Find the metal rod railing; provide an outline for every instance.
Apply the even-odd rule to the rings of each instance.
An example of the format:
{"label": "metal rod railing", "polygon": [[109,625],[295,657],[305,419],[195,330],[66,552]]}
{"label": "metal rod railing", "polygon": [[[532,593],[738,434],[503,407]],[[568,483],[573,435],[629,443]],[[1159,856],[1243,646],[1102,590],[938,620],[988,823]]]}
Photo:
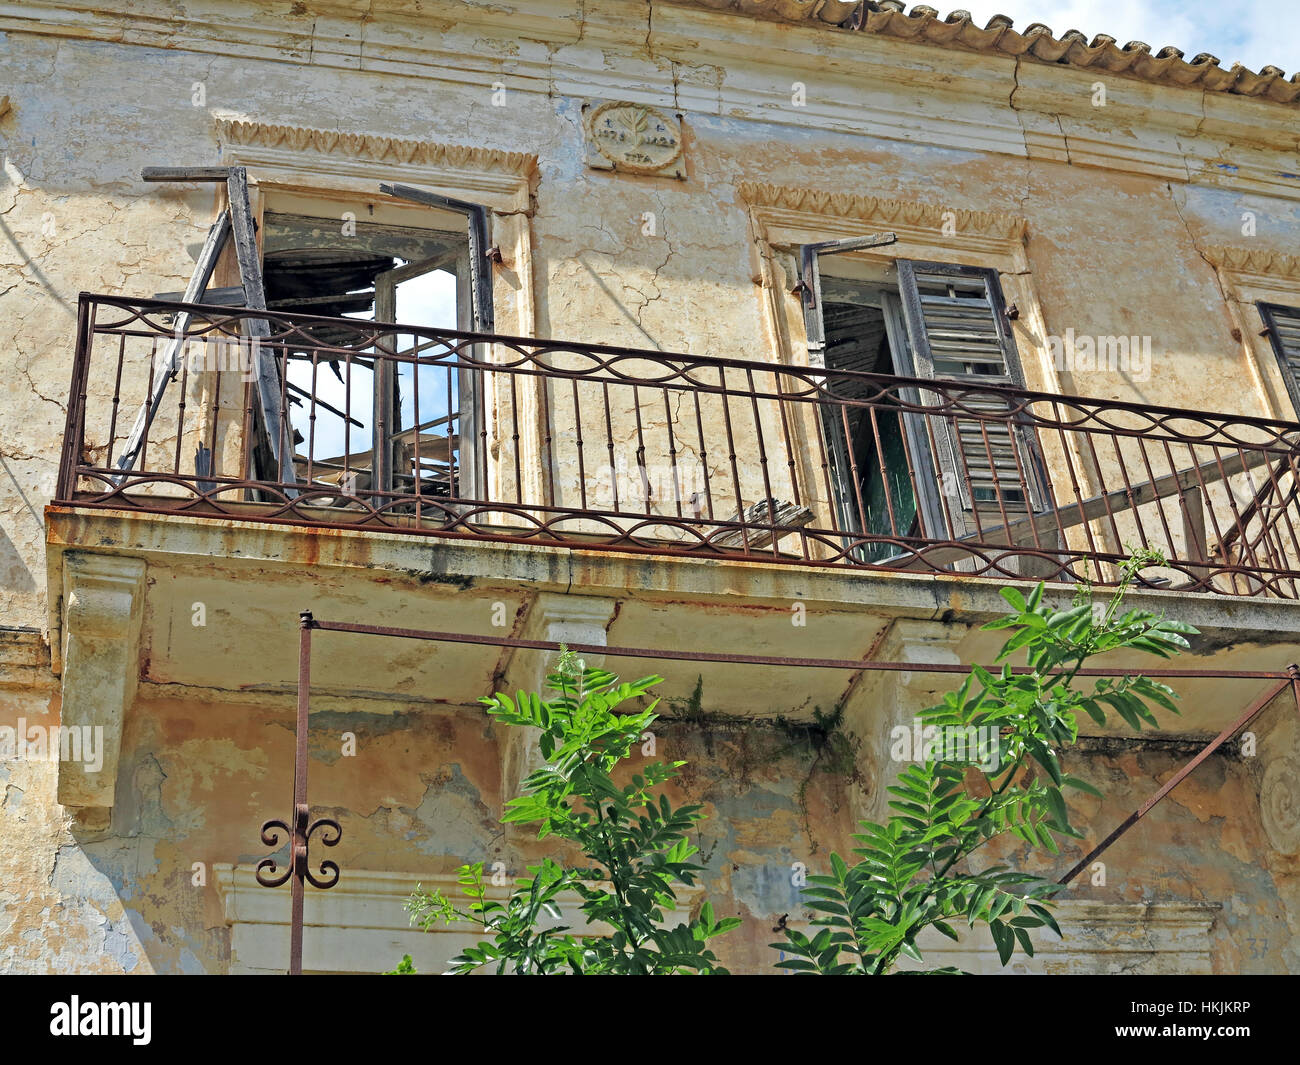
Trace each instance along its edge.
{"label": "metal rod railing", "polygon": [[[285,313],[83,294],[57,503],[80,507],[213,515],[330,528],[383,528],[406,534],[554,544],[649,554],[1107,584],[1136,549],[1157,552],[1165,561],[1142,572],[1149,587],[1292,598],[1300,594],[1300,423],[1050,394],[971,382],[911,378]],[[254,387],[244,408],[221,391],[268,360],[276,366],[281,407],[270,425]],[[249,456],[267,453],[272,438],[293,441],[292,480],[255,475]],[[129,469],[122,468],[127,410],[143,402],[148,415]],[[267,324],[267,336],[247,340],[241,326],[250,317]],[[160,393],[157,373],[172,377]]]}

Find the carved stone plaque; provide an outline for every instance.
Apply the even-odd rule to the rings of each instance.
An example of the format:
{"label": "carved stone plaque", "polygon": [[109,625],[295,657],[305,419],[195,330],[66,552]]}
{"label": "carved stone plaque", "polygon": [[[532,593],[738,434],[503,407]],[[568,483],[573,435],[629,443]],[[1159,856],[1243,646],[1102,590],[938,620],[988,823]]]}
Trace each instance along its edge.
{"label": "carved stone plaque", "polygon": [[587,141],[587,164],[595,169],[615,170],[637,174],[686,178],[684,151],[679,121],[656,108],[639,104],[611,101],[593,101],[584,107],[584,122]]}

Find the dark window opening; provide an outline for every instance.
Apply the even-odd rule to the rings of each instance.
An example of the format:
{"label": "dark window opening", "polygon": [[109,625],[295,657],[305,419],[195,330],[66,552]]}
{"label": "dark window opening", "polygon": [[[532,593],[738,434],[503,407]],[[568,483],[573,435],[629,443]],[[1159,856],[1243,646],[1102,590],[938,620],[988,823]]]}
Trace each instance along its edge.
{"label": "dark window opening", "polygon": [[[298,476],[319,485],[338,485],[345,496],[376,490],[440,496],[457,496],[462,488],[461,411],[469,383],[445,367],[375,358],[373,349],[335,357],[303,351],[288,353],[287,383]],[[263,274],[268,309],[451,330],[469,327],[468,238],[463,233],[267,212],[263,221]],[[385,347],[404,355],[436,352],[441,348],[411,333],[387,337]],[[316,326],[310,332],[320,341],[346,346],[357,340],[347,327]],[[391,502],[391,497],[375,497],[379,504]]]}
{"label": "dark window opening", "polygon": [[[801,286],[811,364],[834,370],[853,370],[920,380],[882,391],[878,382],[839,376],[828,377],[829,402],[823,407],[822,426],[838,523],[848,545],[861,538],[877,540],[852,549],[865,562],[906,564],[915,557],[905,544],[881,542],[881,538],[950,541],[976,537],[1014,547],[1031,531],[1023,519],[1046,508],[1046,478],[1036,438],[1000,387],[1024,387],[996,270],[898,258],[892,267],[853,265],[841,256],[883,243],[880,238],[858,237],[801,247]],[[833,261],[835,277],[822,273]],[[858,404],[837,404],[836,399],[858,400]],[[933,415],[916,408],[935,408]]]}
{"label": "dark window opening", "polygon": [[1259,302],[1258,307],[1269,339],[1283,376],[1286,387],[1293,404],[1293,414],[1300,419],[1300,308],[1263,302]]}
{"label": "dark window opening", "polygon": [[[911,537],[919,535],[918,505],[908,466],[901,415],[884,407],[847,406],[825,411],[823,417],[841,519],[845,527],[870,536]],[[880,287],[861,282],[825,277],[821,281],[823,297],[824,356],[826,368],[893,376],[899,372],[891,345],[885,307],[890,295]],[[849,377],[834,377],[828,384],[833,394],[849,399],[867,400],[879,390],[869,382]],[[858,552],[864,562],[879,562],[898,554],[897,547],[884,541],[864,545]]]}

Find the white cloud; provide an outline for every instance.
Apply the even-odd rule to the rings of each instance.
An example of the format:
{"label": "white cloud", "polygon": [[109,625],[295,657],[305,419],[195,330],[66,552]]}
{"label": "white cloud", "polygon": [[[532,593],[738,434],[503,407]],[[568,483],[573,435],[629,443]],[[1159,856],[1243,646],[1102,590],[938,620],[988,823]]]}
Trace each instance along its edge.
{"label": "white cloud", "polygon": [[1004,14],[1014,20],[1014,28],[1021,31],[1036,22],[1046,24],[1058,36],[1070,29],[1078,29],[1090,39],[1100,33],[1114,38],[1120,46],[1134,40],[1146,41],[1155,53],[1169,44],[1183,51],[1187,60],[1204,51],[1219,57],[1226,69],[1237,61],[1254,70],[1266,65],[1280,66],[1289,75],[1300,70],[1300,5],[1291,0],[1240,0],[1190,4],[1183,0],[963,0],[946,8],[934,0],[927,1],[944,16],[956,6],[970,11],[975,22],[983,27],[994,14]]}

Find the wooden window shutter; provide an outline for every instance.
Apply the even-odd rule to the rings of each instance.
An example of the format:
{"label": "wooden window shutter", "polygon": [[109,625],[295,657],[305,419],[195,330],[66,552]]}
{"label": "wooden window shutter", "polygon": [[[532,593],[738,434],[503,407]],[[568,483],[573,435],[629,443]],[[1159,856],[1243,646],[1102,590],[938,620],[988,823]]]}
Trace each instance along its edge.
{"label": "wooden window shutter", "polygon": [[825,329],[819,262],[820,255],[848,252],[887,245],[897,241],[893,232],[803,245],[799,246],[800,262],[800,278],[796,291],[800,294],[804,314],[810,362],[814,365],[825,366]]}
{"label": "wooden window shutter", "polygon": [[[997,273],[993,269],[899,259],[899,284],[914,376],[969,385],[1024,387],[1019,361],[1008,323]],[[937,458],[942,471],[954,479],[964,511],[989,515],[1003,509],[1024,513],[1028,507],[1038,512],[1046,506],[1041,461],[1031,428],[1002,421],[959,416],[934,422],[941,453]],[[993,391],[966,395],[961,405],[997,414],[1011,410],[1010,398]],[[930,405],[943,402],[943,396],[922,390],[922,401]]]}
{"label": "wooden window shutter", "polygon": [[[484,205],[454,199],[401,184],[380,183],[380,193],[464,215],[467,228],[470,331],[477,333],[491,333],[495,331],[492,264],[501,260],[499,249],[492,245],[489,212]],[[472,442],[480,439],[481,429],[487,425],[482,381],[478,373],[463,370],[458,373],[459,383],[458,437],[462,440]],[[462,458],[456,493],[460,498],[478,498],[486,493],[486,456],[471,444]],[[476,343],[471,351],[476,361],[486,361],[486,353],[482,345]]]}
{"label": "wooden window shutter", "polygon": [[1266,327],[1266,331],[1282,371],[1285,383],[1292,400],[1296,417],[1300,417],[1300,308],[1260,302],[1257,305]]}

